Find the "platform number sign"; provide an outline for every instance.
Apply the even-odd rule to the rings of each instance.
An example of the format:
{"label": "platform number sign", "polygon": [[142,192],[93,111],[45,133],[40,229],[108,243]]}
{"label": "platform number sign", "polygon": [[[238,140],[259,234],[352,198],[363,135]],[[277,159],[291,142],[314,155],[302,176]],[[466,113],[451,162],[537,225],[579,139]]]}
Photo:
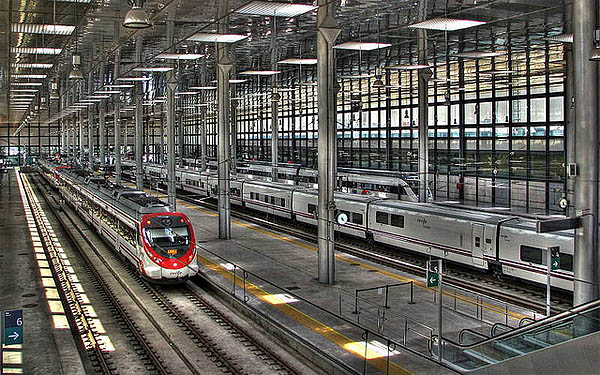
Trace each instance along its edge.
{"label": "platform number sign", "polygon": [[549,249],[551,253],[551,269],[552,271],[557,270],[561,268],[560,259],[560,247],[550,247]]}
{"label": "platform number sign", "polygon": [[23,310],[11,310],[9,311],[4,311],[2,314],[2,324],[3,330],[2,341],[4,345],[23,344]]}
{"label": "platform number sign", "polygon": [[432,262],[428,262],[426,276],[427,288],[436,287],[439,285],[439,274],[437,264]]}

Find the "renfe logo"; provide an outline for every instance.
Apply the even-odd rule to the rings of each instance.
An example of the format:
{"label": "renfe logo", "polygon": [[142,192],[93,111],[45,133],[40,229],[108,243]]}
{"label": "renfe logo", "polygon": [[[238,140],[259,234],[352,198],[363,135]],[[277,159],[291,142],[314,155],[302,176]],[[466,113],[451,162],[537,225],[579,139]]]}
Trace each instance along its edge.
{"label": "renfe logo", "polygon": [[418,224],[420,224],[425,228],[429,228],[428,223],[428,219],[422,216],[418,216],[416,220]]}

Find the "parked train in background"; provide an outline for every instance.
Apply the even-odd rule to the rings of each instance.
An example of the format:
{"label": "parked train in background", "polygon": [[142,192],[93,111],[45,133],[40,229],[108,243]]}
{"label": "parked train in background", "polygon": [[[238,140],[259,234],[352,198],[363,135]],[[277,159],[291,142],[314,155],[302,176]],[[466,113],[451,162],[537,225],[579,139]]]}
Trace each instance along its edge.
{"label": "parked train in background", "polygon": [[109,183],[104,177],[99,177],[82,170],[74,170],[69,167],[54,164],[46,160],[39,160],[38,164],[45,178],[58,189],[62,196],[75,210],[85,220],[108,242],[120,253],[124,255],[144,277],[156,282],[173,283],[183,282],[198,272],[198,266],[196,260],[196,242],[191,222],[184,214],[170,211],[168,204],[144,192]]}
{"label": "parked train in background", "polygon": [[[574,236],[571,230],[554,233],[536,233],[536,221],[532,219],[435,205],[436,204],[408,202],[374,196],[335,192],[336,215],[343,214],[348,220],[343,224],[335,224],[336,231],[350,235],[466,265],[471,267],[542,284],[546,284],[546,252],[548,247],[559,246],[561,254],[561,269],[553,272],[553,286],[568,290],[573,290],[573,246]],[[232,178],[230,196],[232,204],[313,225],[317,224],[318,206],[318,194],[316,189],[296,185],[252,179]],[[199,197],[217,198],[218,177],[208,172],[201,172],[191,169],[178,169],[176,175],[177,187]],[[164,166],[144,165],[145,178],[156,178],[160,181],[167,181]]]}

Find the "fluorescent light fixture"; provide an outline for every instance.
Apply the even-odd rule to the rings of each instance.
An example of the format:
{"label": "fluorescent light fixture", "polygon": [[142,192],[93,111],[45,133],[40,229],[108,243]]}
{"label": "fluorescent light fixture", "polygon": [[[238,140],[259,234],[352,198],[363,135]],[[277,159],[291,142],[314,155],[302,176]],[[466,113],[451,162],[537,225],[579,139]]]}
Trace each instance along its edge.
{"label": "fluorescent light fixture", "polygon": [[266,16],[295,17],[316,9],[319,7],[311,5],[279,2],[253,1],[237,10],[236,12],[242,14]]}
{"label": "fluorescent light fixture", "polygon": [[206,33],[205,33],[201,32],[195,34],[186,40],[199,42],[218,43],[235,43],[247,38],[247,35],[231,34]]}
{"label": "fluorescent light fixture", "polygon": [[553,42],[568,43],[573,43],[574,38],[572,33],[568,33],[564,34],[560,34],[544,38],[542,39]]}
{"label": "fluorescent light fixture", "polygon": [[14,63],[10,65],[14,68],[31,69],[51,69],[53,66],[53,64],[45,63]]}
{"label": "fluorescent light fixture", "polygon": [[424,64],[407,64],[403,65],[394,65],[385,67],[385,69],[405,70],[417,70],[421,69],[430,68],[430,65]]}
{"label": "fluorescent light fixture", "polygon": [[175,95],[195,95],[200,93],[197,91],[183,91],[181,92],[176,92]]}
{"label": "fluorescent light fixture", "polygon": [[89,3],[93,0],[51,0],[53,1],[60,2],[64,2],[81,3]]}
{"label": "fluorescent light fixture", "polygon": [[11,31],[15,33],[37,34],[56,35],[63,35],[67,36],[73,34],[71,33],[75,30],[75,26],[55,24],[40,24],[18,23],[11,23]]}
{"label": "fluorescent light fixture", "polygon": [[175,53],[161,53],[163,54],[159,54],[156,58],[163,59],[184,60],[195,60],[200,58],[204,56],[205,55],[199,54],[193,54],[183,53],[179,54]]}
{"label": "fluorescent light fixture", "polygon": [[10,98],[31,98],[36,97],[36,94],[15,94],[10,96],[12,97]]}
{"label": "fluorescent light fixture", "polygon": [[99,90],[94,92],[96,94],[104,95],[119,94],[122,92],[118,90]]}
{"label": "fluorescent light fixture", "polygon": [[279,88],[275,91],[280,92],[292,92],[297,90],[293,88],[292,88]]}
{"label": "fluorescent light fixture", "polygon": [[218,88],[215,86],[193,86],[188,88],[191,90],[215,90]]}
{"label": "fluorescent light fixture", "polygon": [[[243,83],[247,81],[246,79],[230,79],[229,82],[230,84],[234,84]],[[218,81],[214,80],[211,82],[215,83]]]}
{"label": "fluorescent light fixture", "polygon": [[11,49],[11,53],[20,54],[37,54],[56,55],[60,54],[63,50],[59,48],[44,48],[22,47],[14,47],[12,48]]}
{"label": "fluorescent light fixture", "polygon": [[120,77],[115,80],[120,81],[130,81],[135,82],[148,81],[152,79],[149,77]]}
{"label": "fluorescent light fixture", "polygon": [[116,89],[124,89],[133,88],[134,86],[135,85],[127,84],[114,84],[110,85],[106,85],[104,86],[105,88]]}
{"label": "fluorescent light fixture", "polygon": [[452,56],[456,57],[467,58],[475,58],[473,59],[482,58],[487,58],[499,56],[506,54],[506,52],[502,51],[472,51],[468,52],[464,52],[453,54]]}
{"label": "fluorescent light fixture", "polygon": [[89,98],[87,99],[81,99],[80,102],[87,103],[95,103],[100,102],[103,100],[101,99],[95,99]]}
{"label": "fluorescent light fixture", "polygon": [[332,48],[338,49],[349,50],[370,51],[390,47],[392,44],[385,43],[363,42],[346,42],[335,46]]}
{"label": "fluorescent light fixture", "polygon": [[344,79],[357,79],[366,78],[370,78],[376,76],[373,74],[368,74],[364,73],[366,74],[348,75],[340,75],[339,78]]}
{"label": "fluorescent light fixture", "polygon": [[511,70],[492,70],[488,71],[484,71],[478,73],[480,74],[487,75],[497,75],[508,74],[517,73],[517,71]]}
{"label": "fluorescent light fixture", "polygon": [[46,79],[47,77],[47,75],[43,74],[14,74],[10,77],[17,79]]}
{"label": "fluorescent light fixture", "polygon": [[89,98],[87,99],[108,99],[112,96],[108,95],[92,95],[87,97]]}
{"label": "fluorescent light fixture", "polygon": [[441,17],[431,19],[419,22],[408,26],[410,28],[426,29],[431,30],[450,31],[454,31],[468,28],[482,25],[486,23],[485,21],[472,20],[462,19],[456,19]]}
{"label": "fluorescent light fixture", "polygon": [[27,93],[37,92],[40,90],[34,89],[10,89],[10,92]]}
{"label": "fluorescent light fixture", "polygon": [[275,75],[280,73],[280,71],[270,70],[250,70],[246,71],[238,73],[238,74],[243,75],[247,75],[266,76],[270,76]]}
{"label": "fluorescent light fixture", "polygon": [[144,72],[168,72],[174,69],[173,67],[137,67],[139,68],[134,68],[133,71]]}
{"label": "fluorescent light fixture", "polygon": [[317,64],[318,60],[315,58],[287,58],[276,63],[280,64],[301,65],[312,65]]}
{"label": "fluorescent light fixture", "polygon": [[44,84],[40,82],[11,82],[11,85],[14,86],[41,86]]}

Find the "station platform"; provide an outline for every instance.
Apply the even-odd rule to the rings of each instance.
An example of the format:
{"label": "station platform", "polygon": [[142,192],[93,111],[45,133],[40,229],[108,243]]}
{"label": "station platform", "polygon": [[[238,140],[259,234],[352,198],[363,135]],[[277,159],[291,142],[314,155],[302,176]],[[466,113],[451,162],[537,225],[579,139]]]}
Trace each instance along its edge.
{"label": "station platform", "polygon": [[[22,373],[27,374],[85,374],[79,353],[65,317],[61,302],[48,265],[37,229],[15,169],[7,169],[8,173],[1,173],[0,178],[0,236],[2,243],[0,250],[0,306],[2,312],[9,310],[23,310],[23,344],[12,345],[9,341],[2,344],[2,374]],[[19,339],[13,335],[13,339]]]}
{"label": "station platform", "polygon": [[[336,254],[336,283],[332,285],[320,284],[317,279],[317,249],[315,244],[236,219],[232,219],[232,240],[218,240],[218,219],[216,213],[178,199],[177,210],[187,214],[193,224],[199,248],[198,260],[204,276],[285,330],[292,336],[308,345],[321,350],[329,361],[337,364],[339,369],[362,373],[423,374],[438,374],[455,373],[452,369],[437,362],[431,344],[439,331],[439,307],[435,288],[427,288],[424,279],[345,254]],[[515,327],[524,318],[536,318],[533,313],[465,290],[444,286],[443,332],[443,336],[459,342],[461,331],[467,328],[471,332],[489,335],[491,326],[497,322]]]}

